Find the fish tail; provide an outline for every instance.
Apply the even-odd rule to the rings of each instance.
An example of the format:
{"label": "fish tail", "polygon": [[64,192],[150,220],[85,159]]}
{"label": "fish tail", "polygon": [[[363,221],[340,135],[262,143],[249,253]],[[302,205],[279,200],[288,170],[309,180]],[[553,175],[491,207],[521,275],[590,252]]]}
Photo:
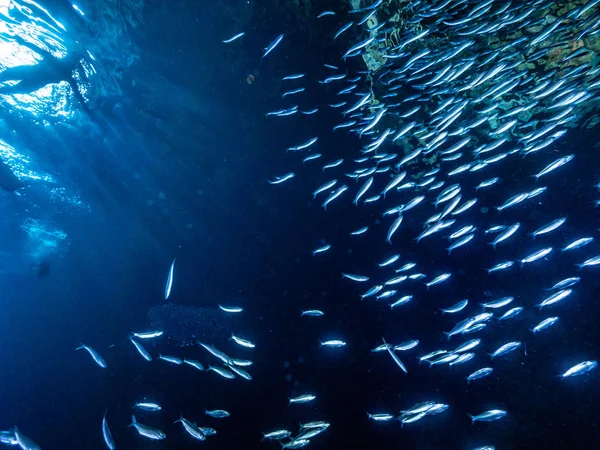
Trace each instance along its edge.
{"label": "fish tail", "polygon": [[134,426],[137,422],[135,415],[132,415],[132,421],[128,426],[128,428]]}
{"label": "fish tail", "polygon": [[471,421],[472,426],[475,422],[475,417],[469,414],[467,414],[471,420]]}

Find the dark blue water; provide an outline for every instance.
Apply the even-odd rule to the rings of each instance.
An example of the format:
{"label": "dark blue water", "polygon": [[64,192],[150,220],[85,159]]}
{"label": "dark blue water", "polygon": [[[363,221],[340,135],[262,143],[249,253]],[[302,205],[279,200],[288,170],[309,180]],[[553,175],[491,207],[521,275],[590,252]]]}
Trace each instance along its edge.
{"label": "dark blue water", "polygon": [[[27,180],[20,191],[2,193],[2,313],[0,317],[1,429],[17,426],[46,449],[105,449],[100,426],[105,409],[118,448],[276,448],[279,444],[260,442],[262,432],[311,420],[328,420],[332,428],[311,443],[314,448],[376,448],[463,449],[491,442],[499,449],[594,448],[599,440],[597,375],[558,382],[559,361],[597,359],[600,285],[586,272],[586,282],[560,311],[561,321],[547,335],[536,337],[536,345],[496,363],[494,376],[468,387],[452,367],[426,367],[410,362],[408,378],[390,360],[370,353],[384,334],[390,342],[419,338],[424,350],[446,345],[443,335],[428,330],[450,329],[455,322],[431,311],[465,297],[478,301],[516,291],[519,304],[539,303],[539,282],[550,271],[569,277],[578,257],[555,259],[522,269],[516,277],[472,275],[494,264],[481,241],[450,259],[435,242],[402,242],[402,258],[426,264],[421,271],[456,274],[445,290],[419,290],[417,302],[392,315],[385,306],[359,300],[360,289],[340,278],[340,271],[359,273],[382,256],[381,236],[388,224],[374,225],[380,210],[333,206],[325,213],[309,193],[328,178],[316,169],[297,170],[285,148],[320,135],[317,150],[333,161],[360,144],[344,132],[330,133],[340,114],[324,108],[319,116],[265,117],[266,112],[283,108],[281,76],[302,71],[319,80],[330,73],[321,64],[336,62],[345,44],[329,43],[336,26],[310,25],[288,5],[233,0],[228,2],[146,2],[142,20],[122,27],[121,47],[101,46],[102,34],[77,16],[65,2],[48,2],[44,7],[68,26],[71,46],[76,39],[96,55],[98,67],[119,75],[116,86],[100,75],[88,78],[90,101],[82,105],[74,98],[69,119],[36,117],[3,104],[7,111],[1,122],[2,138],[31,157],[31,166],[51,175],[55,183]],[[244,306],[244,315],[232,328],[257,344],[257,350],[247,352],[254,381],[232,380],[155,360],[147,364],[126,339],[130,332],[149,328],[148,310],[163,303],[166,278],[172,259],[177,258],[171,302],[182,305],[216,307],[217,303]],[[570,221],[551,238],[557,244],[572,236],[596,235],[599,225],[592,185],[600,168],[595,153],[596,132],[570,133],[559,143],[577,155],[577,169],[544,181],[562,187],[529,211],[527,205],[501,213],[490,211],[486,223],[528,221],[541,225],[567,212]],[[395,412],[429,398],[451,405],[449,412],[410,427],[369,423],[366,412]],[[497,205],[521,188],[524,180],[546,160],[533,156],[503,168],[503,188],[480,195],[480,204]],[[169,438],[163,443],[148,442],[128,427],[134,403],[147,397],[164,406],[160,414],[139,413],[138,420],[163,429]],[[200,348],[178,346],[165,339],[146,346],[154,356],[161,353],[211,362]],[[219,434],[202,444],[193,441],[174,421],[180,413],[204,426],[213,426]],[[497,406],[509,410],[509,419],[500,423],[470,425],[465,413],[488,409]],[[520,336],[507,324],[481,335],[492,347],[510,340],[532,340],[524,325]],[[335,89],[326,87],[303,96],[300,108],[335,102]],[[260,61],[263,46],[284,30],[287,42],[270,58]],[[99,369],[86,353],[73,351],[82,342],[95,348],[105,357],[109,368]],[[505,259],[518,259],[538,248],[525,239],[506,250]],[[318,348],[319,340],[339,337],[348,341],[348,347],[331,353]],[[309,392],[318,394],[314,404],[288,408],[287,397]],[[29,217],[60,234],[50,237],[23,229]],[[351,240],[347,234],[363,224],[378,229],[378,236]],[[293,169],[298,173],[294,183],[272,186],[265,181]],[[312,249],[335,240],[338,251],[314,259]],[[300,309],[326,309],[324,319],[300,320]],[[211,419],[204,416],[204,408],[230,410],[230,419]],[[416,212],[405,224],[414,236],[426,218]],[[242,40],[226,47],[220,41],[243,29],[253,31]],[[220,349],[232,350],[230,342],[214,342]],[[106,17],[126,17],[122,9]],[[525,314],[517,321],[536,321]]]}

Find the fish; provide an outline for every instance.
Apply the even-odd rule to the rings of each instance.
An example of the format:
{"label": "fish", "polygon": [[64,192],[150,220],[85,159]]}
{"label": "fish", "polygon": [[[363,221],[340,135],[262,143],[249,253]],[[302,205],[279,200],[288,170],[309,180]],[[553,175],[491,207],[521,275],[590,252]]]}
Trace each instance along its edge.
{"label": "fish", "polygon": [[501,308],[511,303],[514,299],[514,297],[510,296],[506,297],[504,297],[494,301],[483,303],[480,305],[484,308],[489,308],[494,309]]}
{"label": "fish", "polygon": [[107,414],[107,410],[106,409],[103,416],[102,425],[102,431],[103,437],[106,447],[110,450],[114,450],[116,449],[116,445],[113,438],[112,434],[109,428],[108,423],[106,418]]}
{"label": "fish", "polygon": [[369,227],[363,227],[361,228],[360,228],[351,232],[350,233],[351,236],[355,236],[363,234],[367,232]]}
{"label": "fish", "polygon": [[578,376],[584,374],[596,368],[598,364],[597,361],[589,360],[590,361],[585,361],[578,363],[567,370],[560,376],[563,378]]}
{"label": "fish", "polygon": [[542,227],[538,229],[532,233],[534,240],[536,236],[548,233],[555,230],[561,226],[566,222],[566,218],[562,217],[562,218],[557,219]]}
{"label": "fish", "polygon": [[314,309],[312,310],[305,310],[301,311],[301,316],[318,317],[324,316],[325,313],[323,311]]}
{"label": "fish", "polygon": [[521,268],[526,263],[530,263],[542,258],[546,257],[548,255],[553,251],[552,247],[548,247],[537,251],[531,254],[520,261]]}
{"label": "fish", "polygon": [[291,172],[284,175],[275,177],[275,179],[271,181],[272,180],[267,180],[269,184],[275,185],[280,184],[291,179],[295,177],[295,173]]}
{"label": "fish", "polygon": [[198,361],[195,360],[183,359],[183,363],[191,366],[197,369],[197,370],[204,371],[204,367],[203,364]]}
{"label": "fish", "polygon": [[245,35],[245,32],[241,32],[237,34],[236,34],[230,38],[226,39],[221,42],[225,43],[230,43],[236,40],[237,40]]}
{"label": "fish", "polygon": [[305,394],[295,397],[290,397],[289,400],[289,404],[298,403],[302,404],[304,403],[308,403],[314,401],[316,398],[316,396],[312,394]]}
{"label": "fish", "polygon": [[158,330],[154,330],[156,331],[142,332],[133,332],[131,335],[132,337],[144,340],[147,339],[153,339],[159,337],[161,337],[164,333],[165,332]]}
{"label": "fish", "polygon": [[572,289],[563,289],[561,290],[556,292],[545,299],[542,302],[537,305],[540,309],[541,310],[544,306],[548,306],[559,302],[568,296],[572,293]]}
{"label": "fish", "polygon": [[456,303],[450,307],[445,309],[440,308],[443,314],[449,313],[452,314],[462,311],[468,304],[469,300],[465,299]]}
{"label": "fish", "polygon": [[41,450],[41,447],[30,438],[22,433],[16,426],[13,430],[13,432],[17,445],[23,450]]}
{"label": "fish", "polygon": [[182,423],[185,431],[191,436],[195,439],[201,441],[205,441],[206,437],[204,433],[199,429],[197,425],[193,423],[189,420],[184,418],[181,413],[179,419],[175,420],[174,423]]}
{"label": "fish", "polygon": [[141,354],[144,359],[148,361],[152,361],[152,357],[151,356],[143,346],[132,337],[129,337],[129,340],[133,343],[136,348],[137,351]]}
{"label": "fish", "polygon": [[522,307],[515,307],[505,312],[502,316],[498,318],[499,321],[509,319],[514,317],[518,315],[522,312],[524,308]]}
{"label": "fish", "polygon": [[230,339],[240,346],[251,349],[255,348],[255,344],[248,340],[235,336],[232,332]]}
{"label": "fish", "polygon": [[593,242],[595,238],[591,237],[587,237],[585,238],[581,238],[574,241],[569,244],[563,248],[562,249],[561,251],[568,251],[578,249],[583,247]]}
{"label": "fish", "polygon": [[335,348],[345,347],[347,345],[345,341],[336,339],[332,340],[322,341],[320,343],[320,347]]}
{"label": "fish", "polygon": [[492,374],[494,369],[490,367],[485,367],[480,369],[479,369],[467,376],[466,379],[468,384],[472,381],[478,379],[488,376]]}
{"label": "fish", "polygon": [[290,147],[285,151],[296,151],[303,150],[310,147],[317,142],[319,138],[317,137],[313,137],[307,141],[297,146]]}
{"label": "fish", "polygon": [[572,286],[578,283],[581,279],[580,277],[570,277],[565,279],[564,279],[554,284],[551,288],[547,289],[548,290],[561,290]]}
{"label": "fish", "polygon": [[346,278],[356,282],[365,282],[369,280],[370,278],[367,276],[352,274],[342,273],[342,278]]}
{"label": "fish", "polygon": [[490,355],[492,359],[495,357],[504,355],[513,351],[519,348],[523,344],[520,342],[510,342],[508,343],[503,345],[497,349],[497,350],[490,354]]}
{"label": "fish", "polygon": [[317,18],[319,19],[323,17],[335,15],[335,12],[333,11],[324,11],[318,15]]}
{"label": "fish", "polygon": [[238,376],[246,380],[251,381],[252,377],[247,371],[236,365],[227,365],[226,363],[226,367],[228,368]]}
{"label": "fish", "polygon": [[220,310],[221,310],[227,313],[234,313],[234,314],[243,312],[244,309],[242,307],[234,306],[222,306],[220,303],[218,306]]}
{"label": "fish", "polygon": [[198,341],[197,343],[201,346],[211,354],[220,360],[224,363],[229,364],[233,364],[233,360],[227,355],[213,346]]}
{"label": "fish", "polygon": [[284,429],[278,429],[280,430],[275,430],[270,432],[264,433],[263,434],[263,439],[261,440],[283,440],[288,438],[292,435],[291,431]]}
{"label": "fish", "polygon": [[184,362],[179,358],[170,356],[166,356],[159,354],[159,359],[176,365],[180,365]]}
{"label": "fish", "polygon": [[389,257],[381,263],[378,264],[380,268],[381,267],[385,267],[394,263],[400,259],[400,255],[398,254],[396,254]]}
{"label": "fish", "polygon": [[284,35],[285,34],[281,34],[275,38],[264,50],[264,52],[262,56],[263,59],[277,47],[283,39]]}
{"label": "fish", "polygon": [[102,368],[106,368],[108,366],[107,365],[104,359],[99,355],[97,351],[90,347],[86,345],[81,344],[80,346],[75,349],[78,350],[83,349],[85,350],[90,354],[92,358],[96,363],[96,364]]}
{"label": "fish", "polygon": [[377,422],[388,422],[393,420],[397,417],[393,415],[385,413],[374,413],[376,414],[367,413],[368,418]]}
{"label": "fish", "polygon": [[151,402],[136,402],[133,407],[136,408],[147,411],[155,412],[163,410],[159,404]]}
{"label": "fish", "polygon": [[306,75],[302,73],[297,73],[299,74],[294,74],[285,76],[281,79],[284,81],[289,80],[295,80],[303,78]]}
{"label": "fish", "polygon": [[395,363],[404,373],[408,373],[406,366],[404,364],[396,354],[392,351],[383,337],[382,338],[383,343],[386,348],[387,351],[390,355]]}
{"label": "fish", "polygon": [[325,210],[326,209],[329,203],[330,203],[341,195],[348,189],[348,185],[343,185],[331,193],[327,199],[323,202],[322,206]]}
{"label": "fish", "polygon": [[473,423],[477,421],[489,422],[498,420],[503,418],[507,416],[507,412],[505,410],[494,409],[475,415],[468,415]]}
{"label": "fish", "polygon": [[560,158],[555,161],[547,166],[543,169],[537,174],[533,175],[536,180],[545,175],[564,165],[573,160],[575,155],[571,154]]}
{"label": "fish", "polygon": [[169,300],[168,299],[171,293],[173,283],[174,269],[176,258],[174,258],[170,267],[168,274],[168,276],[165,289],[165,300]]}
{"label": "fish", "polygon": [[137,422],[135,415],[132,415],[132,421],[129,427],[134,427],[138,433],[142,436],[152,440],[162,440],[166,439],[166,434],[159,429],[148,426]]}
{"label": "fish", "polygon": [[214,418],[226,418],[230,416],[230,412],[223,410],[205,410],[205,415],[207,415]]}
{"label": "fish", "polygon": [[494,272],[507,269],[513,266],[514,265],[514,261],[505,261],[495,265],[489,269],[485,270],[489,273],[487,274]]}
{"label": "fish", "polygon": [[547,328],[555,324],[559,319],[558,317],[550,317],[543,320],[538,324],[531,329],[531,330],[534,334]]}
{"label": "fish", "polygon": [[495,238],[491,244],[495,249],[497,244],[506,240],[516,233],[517,231],[520,227],[520,223],[518,222],[514,224],[513,224]]}
{"label": "fish", "polygon": [[466,244],[469,242],[473,239],[475,235],[473,234],[468,234],[455,242],[447,248],[448,254],[450,255],[452,251],[453,250]]}
{"label": "fish", "polygon": [[427,288],[438,284],[443,282],[447,280],[451,277],[451,273],[445,273],[438,276],[434,279],[426,284]]}
{"label": "fish", "polygon": [[231,371],[221,367],[218,367],[209,365],[207,369],[207,371],[213,371],[218,374],[222,377],[228,379],[234,379],[236,375]]}

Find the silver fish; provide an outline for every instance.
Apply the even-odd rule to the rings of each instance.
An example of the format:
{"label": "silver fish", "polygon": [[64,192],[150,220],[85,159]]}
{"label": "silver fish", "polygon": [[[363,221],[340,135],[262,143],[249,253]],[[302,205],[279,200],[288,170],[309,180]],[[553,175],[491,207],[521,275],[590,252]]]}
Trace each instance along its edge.
{"label": "silver fish", "polygon": [[148,361],[152,361],[152,357],[142,345],[131,337],[128,339],[133,343],[137,350],[142,356],[142,357]]}
{"label": "silver fish", "polygon": [[83,344],[76,348],[76,350],[83,349],[85,349],[92,357],[96,364],[102,368],[106,368],[107,366],[105,361],[97,352],[97,351],[90,347]]}
{"label": "silver fish", "polygon": [[137,422],[135,415],[132,415],[132,422],[128,427],[134,427],[140,435],[153,440],[162,440],[166,439],[166,434],[159,429],[148,426]]}
{"label": "silver fish", "polygon": [[106,445],[109,450],[114,450],[116,449],[116,445],[113,438],[108,425],[106,417],[107,413],[107,411],[104,412],[102,423],[102,432],[104,441]]}

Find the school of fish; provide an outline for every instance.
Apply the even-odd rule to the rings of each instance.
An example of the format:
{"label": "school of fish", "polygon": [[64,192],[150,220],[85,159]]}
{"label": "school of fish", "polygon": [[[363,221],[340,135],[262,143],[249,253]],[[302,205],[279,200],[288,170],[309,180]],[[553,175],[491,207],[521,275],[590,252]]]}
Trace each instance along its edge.
{"label": "school of fish", "polygon": [[[545,334],[551,333],[584,283],[594,283],[595,267],[600,264],[600,250],[594,243],[595,229],[571,227],[567,213],[552,216],[544,206],[553,201],[561,178],[578,170],[578,155],[561,150],[561,138],[592,110],[600,82],[600,73],[582,39],[600,34],[600,1],[592,0],[560,10],[556,2],[539,0],[534,2],[448,0],[399,2],[400,10],[390,12],[387,1],[362,2],[349,12],[325,11],[318,16],[335,41],[346,35],[351,40],[338,60],[324,65],[324,75],[297,73],[282,78],[290,87],[281,98],[300,104],[302,92],[326,84],[323,105],[288,104],[265,115],[287,122],[290,116],[339,111],[339,120],[330,133],[346,132],[355,139],[356,148],[342,153],[315,147],[328,137],[306,132],[306,140],[284,149],[297,159],[288,173],[274,177],[271,184],[294,183],[311,168],[322,175],[322,184],[308,188],[325,212],[322,221],[355,208],[357,220],[346,232],[354,239],[379,237],[381,261],[365,261],[364,267],[347,267],[341,277],[357,285],[357,299],[373,302],[373,308],[388,308],[395,314],[411,314],[423,291],[438,290],[439,305],[420,305],[443,317],[446,329],[423,329],[424,334],[446,336],[448,343],[437,348],[423,348],[419,356],[409,352],[421,344],[413,335],[402,342],[389,342],[384,335],[371,351],[391,358],[399,377],[411,375],[411,365],[426,363],[431,367],[464,365],[463,371],[453,370],[450,376],[464,379],[465,386],[506,375],[506,365],[496,368],[498,358],[517,363]],[[453,406],[431,399],[393,414],[394,402],[387,411],[368,411],[367,418],[375,422],[399,422],[402,427],[449,411],[475,423],[499,421],[511,416],[510,405],[490,409],[485,399],[471,410],[453,411]],[[504,291],[489,298],[465,299],[451,286],[457,277],[504,279]],[[475,248],[493,263],[474,274],[457,274],[444,268],[444,259],[463,257]],[[586,360],[556,360],[555,382],[588,373],[598,366],[593,354]],[[339,235],[326,237],[311,253],[315,259],[346,248],[336,248],[336,240],[347,240]],[[512,278],[535,275],[535,295],[523,294],[510,287]],[[284,448],[303,448],[310,440],[285,434]],[[447,257],[439,256],[439,270],[431,271],[431,257],[444,248]],[[321,346],[336,348],[352,344],[340,339],[321,342]],[[568,261],[570,273],[552,269],[557,258]],[[506,168],[536,167],[531,172],[513,176]],[[489,430],[489,443],[476,449],[495,449],[493,427]],[[563,59],[555,68],[545,65],[559,52]],[[326,311],[308,309],[301,316],[323,316]],[[599,190],[598,180],[588,179],[588,191]],[[420,262],[414,246],[426,249]],[[589,204],[589,214],[599,204]],[[360,63],[346,64],[351,57]]]}
{"label": "school of fish", "polygon": [[[399,2],[400,10],[391,13],[382,0],[362,2],[349,11],[324,11],[315,17],[333,40],[349,40],[338,60],[324,65],[325,77],[301,73],[286,74],[282,81],[291,88],[281,93],[282,102],[298,99],[309,89],[322,88],[333,101],[306,107],[286,103],[282,108],[265,113],[269,120],[293,120],[293,116],[318,114],[321,109],[339,110],[339,122],[330,133],[348,132],[357,145],[331,157],[313,151],[326,136],[314,136],[308,128],[304,141],[282,145],[282,152],[292,160],[289,171],[266,181],[282,187],[298,181],[305,171],[315,170],[323,181],[307,189],[323,210],[322,221],[342,211],[369,209],[348,227],[347,236],[355,240],[376,234],[381,244],[376,250],[382,257],[342,272],[342,280],[356,284],[356,299],[396,314],[411,314],[411,305],[418,304],[423,293],[438,292],[439,304],[420,305],[445,323],[445,329],[423,328],[424,336],[406,336],[405,341],[381,335],[370,350],[374,357],[388,358],[399,379],[410,376],[415,366],[427,364],[431,370],[443,370],[443,366],[459,366],[447,376],[459,378],[465,387],[507,375],[507,366],[495,364],[501,359],[515,362],[562,322],[560,318],[583,284],[592,282],[600,264],[600,250],[594,240],[595,230],[572,227],[566,212],[551,217],[544,207],[561,188],[559,178],[578,169],[578,155],[561,151],[561,138],[581,121],[578,112],[596,99],[600,81],[600,68],[593,65],[586,48],[574,46],[559,68],[540,70],[556,49],[571,48],[571,43],[600,34],[600,0],[590,0],[565,11],[558,17],[546,13],[554,7],[554,1],[443,0]],[[198,350],[208,355],[212,364],[149,352],[145,343],[162,337],[163,330],[131,331],[131,352],[146,360],[188,367],[226,379],[252,380],[247,355],[258,347],[244,335],[232,334],[227,348],[197,341]],[[467,423],[503,421],[511,415],[510,405],[488,406],[485,400],[466,411],[432,398],[397,411],[367,411],[364,418],[375,423],[396,421],[401,428],[443,414],[462,414]],[[308,421],[297,430],[266,427],[256,441],[278,441],[284,449],[304,448],[336,422]],[[503,292],[493,296],[466,299],[450,288],[458,277],[504,277]],[[163,408],[148,397],[133,405],[129,427],[146,440],[166,440],[166,433],[145,421]],[[172,417],[192,441],[204,441],[217,434],[217,429],[196,423],[229,418],[228,410],[208,409],[194,418]],[[556,373],[548,374],[558,389],[569,378],[583,376],[597,368],[596,354],[584,359],[555,360]],[[445,267],[475,247],[494,262],[476,274],[459,274]],[[338,335],[315,343],[315,348],[332,352],[354,345],[340,330],[323,330],[323,336]],[[0,443],[31,450],[42,448],[16,428],[0,432]],[[535,295],[523,295],[511,288],[511,278],[535,274]],[[107,449],[118,448],[110,430],[108,409],[97,423]],[[336,251],[336,236],[330,236],[311,251],[316,260]],[[101,370],[109,365],[94,347],[82,343],[75,349],[84,351]],[[283,400],[290,406],[314,402],[319,392],[315,389]],[[286,34],[279,34],[265,47],[261,58],[276,58],[277,48],[285,44]],[[506,167],[520,167],[525,158],[538,169],[508,179]],[[174,286],[176,260],[171,261],[163,298],[169,300]],[[564,275],[553,270],[553,260],[568,258],[571,271]],[[326,315],[326,310],[308,309],[298,312],[301,321]],[[421,348],[422,342],[432,335],[442,338],[439,348]],[[223,314],[241,314],[245,310],[238,305],[218,305]],[[221,41],[230,46],[246,35],[243,31]],[[489,428],[489,443],[476,449],[494,449],[494,428]],[[439,269],[431,270],[431,253],[439,260]],[[598,180],[589,180],[589,190],[599,190]],[[421,262],[413,249],[425,249]],[[145,414],[144,422],[138,421],[137,412]],[[414,259],[403,257],[407,248]],[[499,341],[497,336],[513,336]]]}

